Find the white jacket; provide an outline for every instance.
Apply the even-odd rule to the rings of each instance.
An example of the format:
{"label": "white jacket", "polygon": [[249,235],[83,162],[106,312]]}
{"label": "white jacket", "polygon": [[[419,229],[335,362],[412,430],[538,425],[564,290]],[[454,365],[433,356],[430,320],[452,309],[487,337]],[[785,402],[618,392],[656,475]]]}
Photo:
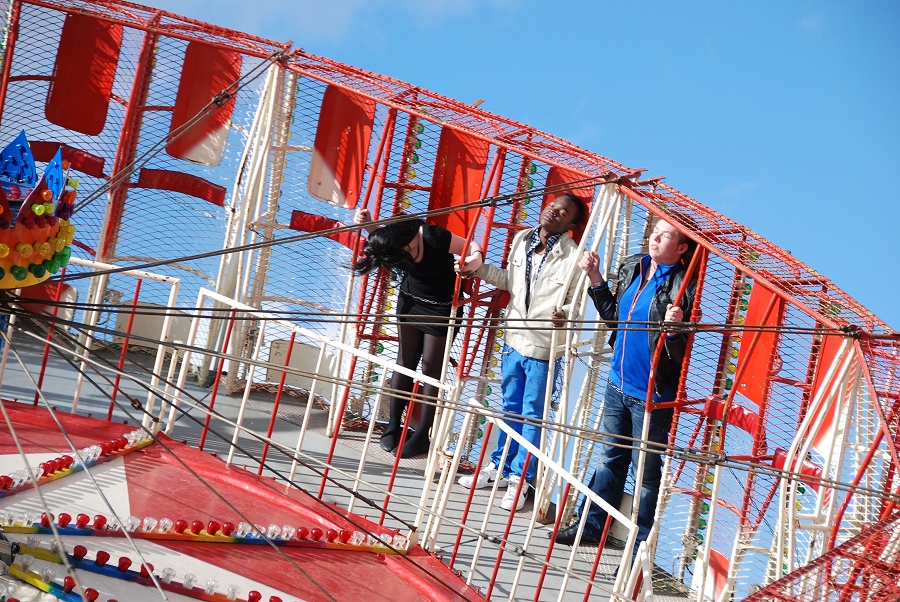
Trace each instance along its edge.
{"label": "white jacket", "polygon": [[[485,263],[475,271],[474,275],[502,290],[508,290],[511,296],[506,315],[507,327],[503,341],[524,356],[544,360],[550,360],[550,344],[552,324],[550,320],[553,308],[557,305],[564,310],[567,316],[571,316],[571,305],[577,282],[577,274],[570,276],[577,267],[576,253],[578,247],[567,232],[563,234],[546,257],[531,297],[530,307],[526,310],[525,304],[526,290],[526,271],[527,251],[534,227],[519,232],[511,242],[508,266],[505,270]],[[560,296],[568,280],[565,296]]]}

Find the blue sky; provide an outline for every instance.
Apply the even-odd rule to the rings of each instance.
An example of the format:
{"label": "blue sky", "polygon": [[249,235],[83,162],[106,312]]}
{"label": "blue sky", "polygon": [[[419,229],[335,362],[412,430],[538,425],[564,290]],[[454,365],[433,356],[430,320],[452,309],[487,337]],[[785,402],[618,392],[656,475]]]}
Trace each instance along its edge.
{"label": "blue sky", "polygon": [[649,175],[665,175],[669,184],[760,233],[818,270],[896,329],[900,329],[900,271],[895,264],[900,236],[900,193],[891,180],[900,173],[900,2],[881,0],[858,2],[710,1],[605,3],[600,1],[478,0],[153,0],[152,6],[279,41],[290,41],[309,52],[403,80],[468,103],[484,98],[482,108],[523,122],[632,167],[647,167]]}

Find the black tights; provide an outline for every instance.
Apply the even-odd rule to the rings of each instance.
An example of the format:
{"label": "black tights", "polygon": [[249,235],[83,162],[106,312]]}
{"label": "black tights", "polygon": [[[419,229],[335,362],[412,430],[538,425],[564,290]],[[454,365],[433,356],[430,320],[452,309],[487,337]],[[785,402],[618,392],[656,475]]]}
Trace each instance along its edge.
{"label": "black tights", "polygon": [[[414,371],[422,359],[422,373],[434,379],[440,379],[447,336],[438,336],[426,334],[412,326],[399,323],[399,347],[397,364]],[[403,412],[406,408],[413,388],[414,378],[395,371],[391,378],[390,386],[396,393],[390,398],[389,421],[384,434],[397,434],[398,440],[401,432]],[[416,444],[427,439],[435,416],[435,400],[438,394],[438,388],[432,385],[423,383],[420,388],[421,396],[427,403],[421,403],[418,423],[412,436],[407,439],[405,445]]]}

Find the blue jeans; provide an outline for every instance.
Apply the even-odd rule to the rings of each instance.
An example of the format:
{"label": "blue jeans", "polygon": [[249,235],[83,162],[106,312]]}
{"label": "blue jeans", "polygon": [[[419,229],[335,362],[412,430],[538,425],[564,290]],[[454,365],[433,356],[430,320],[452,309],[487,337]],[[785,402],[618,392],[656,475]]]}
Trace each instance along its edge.
{"label": "blue jeans", "polygon": [[[629,464],[636,470],[640,454],[637,444],[615,436],[628,436],[637,440],[641,440],[645,410],[645,400],[626,395],[609,382],[606,389],[602,431],[604,436],[599,462],[588,483],[588,487],[615,508],[619,508],[624,490]],[[639,544],[647,539],[653,525],[661,479],[662,457],[654,445],[646,455],[643,477],[640,487],[640,504],[637,520],[638,532],[633,554],[637,551]],[[650,419],[649,441],[662,444],[667,444],[674,412],[672,408],[652,411]],[[597,504],[590,504],[584,534],[598,539],[602,533],[607,515]],[[577,514],[582,515],[587,498],[583,498]],[[615,443],[626,447],[613,446],[609,443]]]}
{"label": "blue jeans", "polygon": [[[536,447],[540,446],[541,429],[540,424],[543,418],[546,386],[549,372],[549,362],[524,356],[511,347],[504,344],[502,351],[501,388],[503,399],[503,410],[513,421],[508,423],[511,428]],[[500,467],[503,477],[522,475],[528,450],[520,447],[515,440],[511,441],[509,450],[503,463],[501,462],[508,435],[501,430],[498,437],[496,450],[490,456],[494,465]],[[536,474],[538,462],[532,455],[525,476],[526,482],[531,482]],[[538,420],[527,420],[533,418]]]}

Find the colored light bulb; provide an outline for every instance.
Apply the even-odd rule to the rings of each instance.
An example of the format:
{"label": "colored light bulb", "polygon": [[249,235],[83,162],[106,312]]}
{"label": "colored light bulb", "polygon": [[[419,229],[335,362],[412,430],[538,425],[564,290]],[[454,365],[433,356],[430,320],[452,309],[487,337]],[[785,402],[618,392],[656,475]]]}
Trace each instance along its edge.
{"label": "colored light bulb", "polygon": [[242,521],[237,526],[236,533],[237,537],[244,537],[248,535],[253,527],[249,523]]}
{"label": "colored light bulb", "polygon": [[33,247],[26,243],[19,243],[15,246],[16,250],[22,258],[28,258],[32,255],[33,251]]}

